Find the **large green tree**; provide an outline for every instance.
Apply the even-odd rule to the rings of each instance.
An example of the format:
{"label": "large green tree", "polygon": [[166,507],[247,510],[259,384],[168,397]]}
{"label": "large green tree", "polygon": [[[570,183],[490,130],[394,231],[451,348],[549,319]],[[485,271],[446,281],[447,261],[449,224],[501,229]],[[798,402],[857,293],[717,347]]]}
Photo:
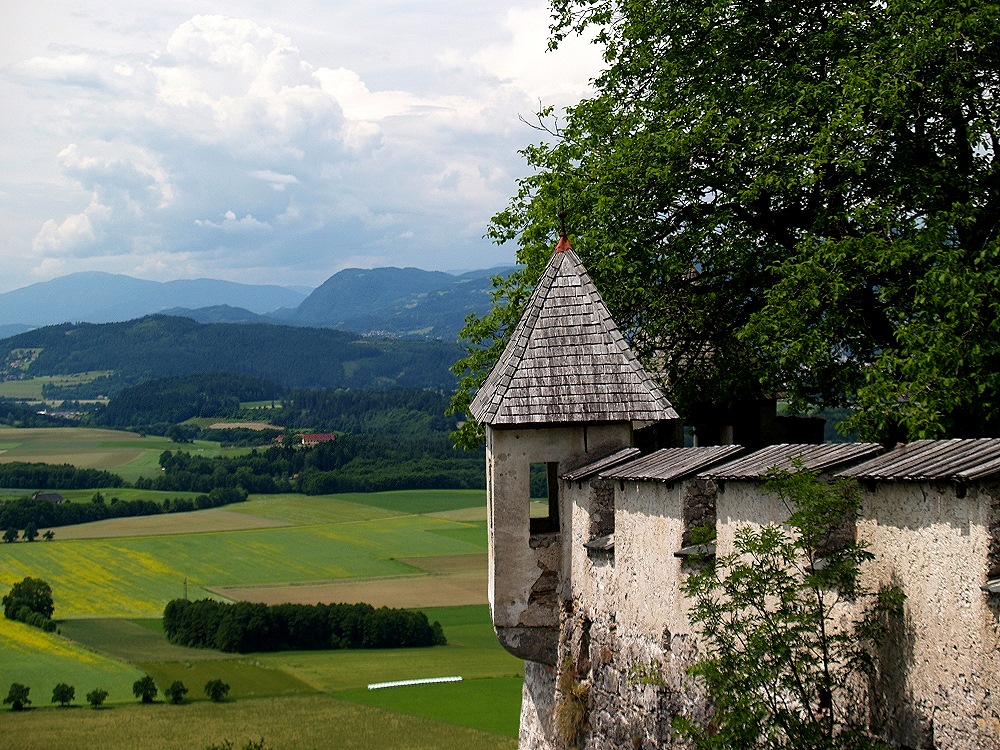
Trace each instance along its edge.
{"label": "large green tree", "polygon": [[54,604],[51,588],[47,582],[41,579],[27,577],[13,585],[10,591],[2,600],[5,616],[10,619],[17,619],[18,611],[24,608],[46,619],[51,619],[54,613]]}
{"label": "large green tree", "polygon": [[595,80],[595,94],[556,118],[546,110],[539,121],[552,135],[523,151],[532,172],[489,228],[496,241],[517,240],[523,270],[499,286],[494,313],[467,325],[468,355],[456,368],[466,376],[455,404],[459,409],[491,366],[554,244],[560,206],[566,207],[571,240],[639,356],[663,378],[673,402],[690,418],[706,405],[785,394],[799,408],[849,404],[856,407],[855,425],[870,438],[995,434],[1000,422],[1000,321],[998,115],[1000,96],[1000,5],[976,0],[951,3],[908,0],[552,0],[552,44],[591,27],[605,51],[606,70]]}
{"label": "large green tree", "polygon": [[67,683],[59,683],[54,687],[51,702],[58,702],[61,707],[65,707],[71,703],[75,697],[75,688]]}
{"label": "large green tree", "polygon": [[29,697],[30,687],[24,685],[19,683],[12,683],[7,696],[3,701],[4,704],[10,704],[13,711],[20,711],[31,703]]}
{"label": "large green tree", "polygon": [[133,683],[133,692],[135,697],[139,698],[142,703],[146,704],[153,703],[159,691],[152,677],[147,675]]}

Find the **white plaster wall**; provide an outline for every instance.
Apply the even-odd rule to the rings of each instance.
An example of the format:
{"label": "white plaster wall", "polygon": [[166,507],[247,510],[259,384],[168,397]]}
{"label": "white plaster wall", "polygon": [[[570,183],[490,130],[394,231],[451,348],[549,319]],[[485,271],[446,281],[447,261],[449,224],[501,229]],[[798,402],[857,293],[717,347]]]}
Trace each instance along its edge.
{"label": "white plaster wall", "polygon": [[[1000,748],[1000,602],[993,601],[979,589],[986,579],[992,520],[992,496],[973,487],[964,498],[957,497],[952,486],[926,483],[881,483],[872,491],[863,491],[856,538],[867,545],[875,558],[862,568],[862,585],[876,592],[881,586],[899,586],[906,597],[903,620],[890,632],[883,649],[880,681],[876,681],[872,707],[876,730],[898,746],[963,750],[967,748]],[[763,493],[756,483],[730,481],[718,497],[717,551],[721,555],[733,552],[735,530],[740,526],[785,522],[789,511],[777,496]]]}
{"label": "white plaster wall", "polygon": [[561,482],[562,509],[566,512],[563,517],[563,531],[566,542],[563,547],[562,573],[563,577],[561,596],[565,599],[575,599],[589,603],[599,602],[609,595],[613,584],[614,558],[609,552],[588,553],[584,545],[591,540],[590,526],[595,491],[590,481],[579,483]]}
{"label": "white plaster wall", "polygon": [[[629,422],[608,425],[568,427],[543,427],[535,429],[487,429],[487,493],[489,513],[489,594],[494,623],[497,627],[512,627],[520,625],[558,626],[558,613],[553,611],[549,619],[542,621],[543,613],[528,613],[528,597],[543,567],[558,569],[560,559],[543,560],[539,557],[559,553],[551,547],[532,549],[530,542],[530,467],[532,463],[558,462],[560,473],[581,466],[631,444],[632,430]],[[568,506],[562,502],[561,513],[563,524],[571,520]]]}
{"label": "white plaster wall", "polygon": [[733,554],[735,547],[734,543],[736,530],[740,527],[748,525],[758,528],[771,524],[785,524],[790,513],[780,498],[772,493],[766,493],[761,490],[759,483],[728,481],[720,486],[716,501],[717,527],[716,548],[718,556]]}
{"label": "white plaster wall", "polygon": [[631,633],[646,635],[659,641],[665,630],[674,635],[687,634],[691,630],[687,620],[688,604],[681,591],[683,581],[682,560],[673,555],[681,548],[684,529],[684,483],[670,485],[660,482],[629,482],[615,489],[615,559],[616,599],[614,605],[618,613],[618,625]]}
{"label": "white plaster wall", "polygon": [[[906,596],[904,616],[887,637],[878,678],[873,681],[873,728],[897,746],[951,750],[1000,747],[1000,597],[990,597],[979,589],[999,561],[989,559],[992,533],[1000,533],[1000,516],[994,490],[971,487],[961,499],[951,486],[899,482],[863,492],[857,535],[876,557],[862,571],[862,584],[873,591],[884,585],[899,585]],[[578,667],[586,665],[592,687],[593,734],[585,745],[593,750],[623,746],[674,747],[667,718],[707,706],[683,673],[696,648],[687,619],[688,604],[680,592],[685,573],[674,553],[682,545],[684,486],[647,482],[615,487],[615,555],[587,555],[592,495],[589,485],[562,485],[562,599],[570,604],[563,615],[559,663],[569,655]],[[758,483],[728,481],[716,497],[718,554],[733,552],[736,528],[786,522],[789,511],[777,495],[763,493]],[[554,739],[537,696],[553,691],[551,671],[525,680],[533,697],[522,741],[526,747],[550,747]],[[497,512],[498,523],[520,526],[519,534],[496,535],[498,540],[528,549],[527,489],[522,513]],[[654,689],[634,682],[635,667],[658,664],[667,687]],[[527,485],[527,464],[554,459],[528,454],[537,448],[530,440],[517,459],[525,464],[518,481]],[[503,565],[515,559],[515,550],[497,550],[496,559]],[[544,450],[573,446],[546,438]]]}
{"label": "white plaster wall", "polygon": [[992,497],[972,487],[965,498],[958,498],[951,486],[936,486],[926,483],[882,484],[863,494],[858,534],[876,556],[865,568],[867,586],[898,585],[906,596],[901,631],[888,646],[892,658],[899,660],[890,673],[889,698],[901,702],[885,719],[896,741],[917,747],[932,741],[935,748],[952,749],[1000,747],[1000,668],[997,605],[981,590],[988,568]]}
{"label": "white plaster wall", "polygon": [[684,579],[683,561],[673,555],[682,547],[685,484],[668,485],[662,482],[627,482],[614,488],[615,541],[614,553],[590,552],[583,546],[589,541],[593,491],[587,482],[582,486],[563,483],[563,496],[570,516],[563,553],[563,569],[569,585],[563,596],[574,600],[589,612],[592,619],[598,618],[600,612],[614,615],[618,626],[635,635],[644,635],[659,641],[665,630],[677,635],[691,632],[687,617],[689,606],[681,591]]}

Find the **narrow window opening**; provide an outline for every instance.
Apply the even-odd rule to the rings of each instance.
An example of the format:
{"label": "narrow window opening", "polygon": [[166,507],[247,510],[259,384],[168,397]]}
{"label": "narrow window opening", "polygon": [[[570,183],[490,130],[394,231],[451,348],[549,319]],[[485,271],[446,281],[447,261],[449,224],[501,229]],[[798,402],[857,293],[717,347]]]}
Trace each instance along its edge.
{"label": "narrow window opening", "polygon": [[614,503],[615,493],[613,480],[599,478],[592,481],[592,498],[589,522],[588,539],[584,544],[588,552],[592,556],[598,553],[614,554],[614,536],[615,526]]}
{"label": "narrow window opening", "polygon": [[718,491],[716,483],[710,480],[694,480],[687,483],[684,493],[684,523],[681,547],[674,555],[688,562],[698,562],[713,558],[715,554],[716,510],[716,502]]}
{"label": "narrow window opening", "polygon": [[560,528],[559,522],[558,467],[558,462],[531,463],[530,472],[531,498],[532,502],[530,525],[530,534],[540,534],[558,532]]}

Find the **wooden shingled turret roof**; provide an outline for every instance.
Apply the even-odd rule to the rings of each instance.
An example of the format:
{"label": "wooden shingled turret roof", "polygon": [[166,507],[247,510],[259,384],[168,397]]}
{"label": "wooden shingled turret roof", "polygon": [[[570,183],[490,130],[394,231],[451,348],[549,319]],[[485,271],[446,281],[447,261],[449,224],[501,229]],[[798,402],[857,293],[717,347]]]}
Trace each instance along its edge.
{"label": "wooden shingled turret roof", "polygon": [[669,401],[641,365],[620,332],[578,256],[563,238],[548,264],[505,350],[471,403],[470,411],[479,423],[497,426],[636,421],[650,422],[679,418]]}

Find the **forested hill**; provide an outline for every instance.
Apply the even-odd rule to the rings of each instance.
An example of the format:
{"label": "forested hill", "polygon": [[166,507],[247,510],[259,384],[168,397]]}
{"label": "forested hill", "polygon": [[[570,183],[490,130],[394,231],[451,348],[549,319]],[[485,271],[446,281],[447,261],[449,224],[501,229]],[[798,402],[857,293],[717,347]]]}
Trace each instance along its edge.
{"label": "forested hill", "polygon": [[455,379],[448,369],[460,354],[457,344],[434,341],[380,339],[327,329],[289,327],[265,324],[201,324],[186,318],[155,315],[121,323],[93,324],[65,324],[37,329],[0,341],[0,363],[9,368],[15,361],[25,376],[57,375],[99,371],[114,371],[109,389],[161,377],[211,371],[226,371],[271,379],[285,386],[302,388],[325,387],[378,388],[387,387],[452,388]]}

